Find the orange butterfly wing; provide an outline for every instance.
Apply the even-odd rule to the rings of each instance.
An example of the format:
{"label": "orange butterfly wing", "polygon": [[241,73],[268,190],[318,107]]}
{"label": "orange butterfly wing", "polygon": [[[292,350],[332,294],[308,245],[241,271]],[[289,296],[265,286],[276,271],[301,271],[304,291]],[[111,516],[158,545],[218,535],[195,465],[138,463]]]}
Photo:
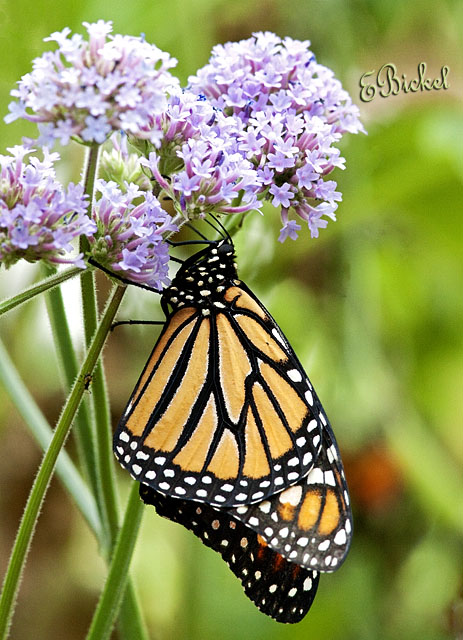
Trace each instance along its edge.
{"label": "orange butterfly wing", "polygon": [[292,349],[270,314],[242,282],[236,279],[232,246],[225,245],[226,252],[220,253],[220,247],[208,248],[193,257],[182,266],[172,284],[163,294],[163,307],[168,314],[165,326],[132,395],[115,434],[114,449],[119,461],[138,480],[167,495],[206,502],[218,506],[236,506],[260,501],[295,483],[308,474],[318,456],[321,445],[322,425],[315,392]]}

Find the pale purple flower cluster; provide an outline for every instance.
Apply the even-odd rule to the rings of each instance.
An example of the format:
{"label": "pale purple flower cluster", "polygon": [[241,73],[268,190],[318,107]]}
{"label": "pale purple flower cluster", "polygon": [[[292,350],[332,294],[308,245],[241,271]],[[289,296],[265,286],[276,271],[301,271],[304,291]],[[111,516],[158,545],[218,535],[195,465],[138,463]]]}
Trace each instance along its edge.
{"label": "pale purple flower cluster", "polygon": [[287,237],[296,238],[300,225],[288,216],[290,207],[307,223],[313,237],[318,237],[318,229],[327,226],[326,216],[333,219],[341,194],[336,191],[336,182],[324,178],[336,167],[344,168],[344,161],[335,145],[345,132],[356,133],[363,130],[358,110],[331,70],[317,63],[307,41],[302,42],[289,38],[281,39],[273,33],[255,33],[250,39],[214,47],[209,63],[189,79],[191,90],[204,95],[225,114],[237,118],[244,128],[239,135],[239,150],[256,168],[266,197],[276,207],[281,207],[283,226],[280,236],[281,242]]}
{"label": "pale purple flower cluster", "polygon": [[73,251],[72,240],[81,235],[90,236],[96,229],[96,224],[87,217],[87,198],[83,193],[82,185],[69,184],[66,191],[55,178],[54,163],[60,158],[58,153],[49,153],[48,148],[43,149],[43,161],[35,156],[26,157],[35,150],[17,146],[8,150],[11,155],[0,155],[0,260],[7,268],[22,258],[32,262],[41,259],[49,263],[68,263],[84,267],[81,255],[70,255]]}
{"label": "pale purple flower cluster", "polygon": [[158,125],[163,132],[159,149],[149,154],[149,160],[141,160],[150,170],[164,193],[173,200],[176,210],[186,219],[202,218],[208,213],[234,214],[261,208],[261,204],[257,199],[257,194],[261,189],[261,181],[252,164],[239,150],[236,119],[227,117],[202,99],[188,91],[170,98],[167,111],[158,118]]}
{"label": "pale purple flower cluster", "polygon": [[98,264],[131,280],[160,290],[170,282],[168,276],[169,246],[162,236],[178,230],[169,214],[162,209],[156,197],[150,192],[141,191],[135,183],[126,183],[125,190],[120,189],[116,183],[97,180],[96,189],[100,195],[96,199],[91,217],[97,224],[97,232],[90,239],[90,255]]}
{"label": "pale purple flower cluster", "polygon": [[[326,178],[335,167],[345,168],[337,144],[344,133],[363,131],[358,112],[332,71],[316,62],[308,43],[257,32],[251,39],[215,46],[209,63],[190,79],[190,89],[182,91],[168,70],[177,62],[155,46],[139,38],[111,34],[112,24],[101,20],[94,24],[85,23],[88,40],[66,28],[45,40],[56,41],[58,48],[34,60],[32,72],[24,76],[12,93],[20,102],[11,103],[7,122],[22,117],[39,124],[45,160],[39,160],[23,147],[13,148],[11,156],[0,156],[2,179],[0,187],[0,260],[8,266],[20,258],[83,264],[82,256],[70,257],[71,240],[80,235],[89,236],[90,254],[99,264],[132,280],[159,289],[168,283],[168,245],[165,238],[187,221],[202,218],[209,214],[240,214],[260,209],[265,199],[281,210],[282,227],[279,239],[296,238],[301,226],[290,215],[291,210],[307,223],[313,237],[333,218],[341,196],[334,181]],[[69,185],[67,191],[56,181],[53,166],[58,156],[46,150],[57,140],[66,145],[72,136],[87,144],[104,142],[113,132],[120,132],[112,152],[104,152],[100,168],[107,180],[97,180],[97,195],[90,218],[85,215],[88,208],[82,186]],[[176,214],[175,219],[162,209],[156,196],[170,198]],[[126,135],[142,157],[126,150]]]}
{"label": "pale purple flower cluster", "polygon": [[40,143],[50,146],[58,139],[63,145],[68,143],[71,137],[77,137],[87,143],[103,143],[113,131],[122,130],[135,136],[145,137],[157,145],[159,133],[156,129],[147,129],[146,124],[153,115],[162,111],[166,104],[166,90],[179,82],[168,71],[177,61],[155,46],[135,37],[118,35],[110,36],[113,24],[101,20],[94,24],[83,23],[88,32],[88,41],[78,34],[74,34],[69,38],[71,31],[68,27],[52,34],[46,41],[56,41],[59,49],[47,52],[33,61],[33,71],[23,77],[11,94],[20,101],[9,104],[10,113],[5,119],[8,123],[20,117],[38,123],[41,132]]}

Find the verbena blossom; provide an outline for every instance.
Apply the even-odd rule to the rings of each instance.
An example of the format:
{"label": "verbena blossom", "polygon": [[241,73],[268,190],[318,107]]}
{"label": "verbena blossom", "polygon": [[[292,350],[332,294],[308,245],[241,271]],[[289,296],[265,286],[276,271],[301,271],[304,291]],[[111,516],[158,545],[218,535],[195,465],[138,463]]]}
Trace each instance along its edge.
{"label": "verbena blossom", "polygon": [[148,159],[141,160],[150,170],[165,195],[171,198],[177,211],[186,219],[202,218],[208,213],[236,214],[260,208],[261,204],[256,197],[261,188],[261,181],[253,165],[239,150],[236,119],[227,117],[202,99],[187,91],[170,97],[167,110],[152,123],[162,131],[159,149],[151,152]]}
{"label": "verbena blossom", "polygon": [[363,131],[358,110],[331,70],[317,63],[307,41],[302,42],[289,38],[281,39],[273,33],[254,33],[248,40],[214,46],[209,63],[189,79],[191,90],[208,98],[216,108],[238,119],[244,128],[239,135],[239,150],[256,168],[262,184],[262,191],[275,207],[281,207],[283,225],[280,235],[281,242],[287,237],[295,239],[300,226],[288,217],[291,208],[308,224],[312,237],[317,237],[319,229],[327,226],[326,217],[334,219],[337,202],[342,199],[334,181],[324,179],[335,167],[344,168],[344,160],[336,146],[343,133]]}
{"label": "verbena blossom", "polygon": [[167,101],[166,109],[161,112],[152,114],[146,125],[145,136],[149,137],[150,130],[160,132],[159,142],[156,147],[148,141],[130,136],[128,138],[131,145],[135,147],[147,158],[154,149],[159,157],[160,170],[163,175],[169,175],[183,167],[183,163],[178,154],[187,140],[200,138],[203,133],[209,133],[211,125],[216,121],[216,111],[210,102],[204,98],[186,90],[177,89],[173,88]]}
{"label": "verbena blossom", "polygon": [[144,284],[160,290],[170,282],[168,276],[169,247],[163,236],[178,230],[169,214],[162,209],[156,197],[150,192],[141,191],[135,183],[126,183],[124,191],[114,182],[107,182],[101,179],[96,182],[97,197],[93,208],[92,217],[97,226],[97,232],[90,239],[90,255],[100,265],[132,281]]}
{"label": "verbena blossom", "polygon": [[156,145],[159,133],[153,129],[146,130],[146,122],[153,114],[161,112],[166,106],[166,89],[179,82],[168,71],[177,61],[155,46],[135,37],[119,35],[111,36],[112,23],[100,20],[95,24],[83,23],[89,35],[88,42],[79,34],[72,34],[69,28],[52,34],[44,41],[55,41],[58,45],[57,50],[47,52],[33,61],[33,70],[22,78],[11,94],[20,101],[9,104],[10,113],[4,120],[10,122],[20,117],[38,123],[41,132],[40,143],[50,146],[58,139],[64,146],[73,136],[87,143],[103,143],[113,131],[121,129],[136,136],[147,137]]}
{"label": "verbena blossom", "polygon": [[8,149],[11,155],[0,155],[0,262],[8,267],[22,258],[32,262],[41,259],[49,263],[63,263],[74,264],[83,267],[82,255],[76,255],[72,245],[73,239],[82,235],[88,236],[95,232],[97,225],[87,217],[87,197],[83,192],[82,185],[69,184],[66,190],[55,178],[54,164],[59,158],[59,154],[49,152],[47,148],[43,148],[43,160],[29,155],[35,150],[18,146]]}

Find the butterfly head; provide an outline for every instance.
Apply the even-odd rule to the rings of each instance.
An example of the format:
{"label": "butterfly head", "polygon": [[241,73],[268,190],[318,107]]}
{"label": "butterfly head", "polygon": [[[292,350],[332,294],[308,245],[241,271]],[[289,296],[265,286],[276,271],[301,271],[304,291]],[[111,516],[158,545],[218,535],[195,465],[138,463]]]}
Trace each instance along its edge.
{"label": "butterfly head", "polygon": [[234,247],[230,239],[223,239],[209,245],[201,251],[195,254],[185,261],[178,271],[172,282],[171,286],[164,291],[163,300],[175,310],[183,306],[196,306],[207,309],[218,305],[223,297],[223,292],[237,277]]}

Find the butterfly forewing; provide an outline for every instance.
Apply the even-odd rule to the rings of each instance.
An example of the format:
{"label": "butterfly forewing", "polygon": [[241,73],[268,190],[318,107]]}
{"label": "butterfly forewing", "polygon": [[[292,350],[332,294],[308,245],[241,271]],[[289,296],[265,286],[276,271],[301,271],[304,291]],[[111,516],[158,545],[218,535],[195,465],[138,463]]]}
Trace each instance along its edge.
{"label": "butterfly forewing", "polygon": [[231,569],[241,582],[248,598],[264,613],[280,622],[294,623],[300,621],[310,609],[318,587],[319,575],[316,571],[298,566],[288,561],[268,546],[261,536],[231,516],[228,510],[218,509],[205,504],[165,496],[142,484],[140,488],[140,494],[145,503],[154,505],[159,515],[181,524],[196,534],[205,545],[220,553]]}
{"label": "butterfly forewing", "polygon": [[320,420],[316,396],[299,361],[272,317],[244,284],[237,279],[232,245],[221,242],[207,248],[186,261],[162,298],[163,309],[171,308],[163,331],[133,393],[115,434],[114,445],[117,457],[136,479],[167,495],[228,507],[258,502],[298,482],[313,468],[321,447],[322,424]]}

